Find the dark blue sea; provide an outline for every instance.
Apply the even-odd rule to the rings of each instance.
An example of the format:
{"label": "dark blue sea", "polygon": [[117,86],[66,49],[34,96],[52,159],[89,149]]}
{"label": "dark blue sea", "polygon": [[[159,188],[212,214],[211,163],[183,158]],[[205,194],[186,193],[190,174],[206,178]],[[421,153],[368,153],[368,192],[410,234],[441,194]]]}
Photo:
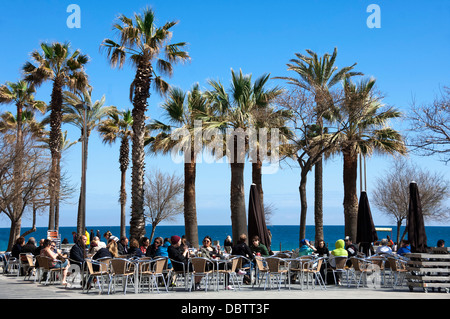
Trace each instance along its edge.
{"label": "dark blue sea", "polygon": [[[275,225],[268,227],[272,234],[272,250],[290,250],[298,248],[299,238],[299,226],[289,225]],[[198,227],[200,242],[204,236],[209,235],[214,241],[219,240],[222,247],[224,239],[229,235],[232,235],[231,226],[210,226],[202,225]],[[436,246],[438,239],[444,239],[447,247],[450,240],[450,226],[426,226],[426,230],[428,241],[428,246]],[[324,240],[333,250],[335,241],[344,237],[344,226],[324,226]],[[185,233],[184,226],[165,226],[157,226],[155,236],[166,238],[176,234],[180,236]],[[98,229],[102,235],[109,230],[115,235],[119,237],[120,231],[120,226],[88,226],[88,231],[93,230],[95,235]],[[6,250],[9,237],[10,228],[0,228],[0,251]],[[76,227],[60,227],[61,239],[67,238],[70,244],[73,242],[72,235],[72,231],[76,231]],[[38,241],[42,238],[46,238],[47,234],[47,227],[38,227],[36,231],[25,238],[34,237]],[[395,242],[396,238],[396,226],[376,226],[379,227],[392,227],[392,235],[388,232],[378,232],[379,239],[385,238],[388,234]],[[314,241],[315,233],[315,227],[312,225],[306,227],[306,237]],[[146,227],[148,237],[151,233],[151,226]],[[127,226],[127,234],[129,234],[129,229]],[[401,227],[402,232],[405,227]],[[24,228],[22,232],[28,230]],[[105,241],[102,236],[101,240]]]}

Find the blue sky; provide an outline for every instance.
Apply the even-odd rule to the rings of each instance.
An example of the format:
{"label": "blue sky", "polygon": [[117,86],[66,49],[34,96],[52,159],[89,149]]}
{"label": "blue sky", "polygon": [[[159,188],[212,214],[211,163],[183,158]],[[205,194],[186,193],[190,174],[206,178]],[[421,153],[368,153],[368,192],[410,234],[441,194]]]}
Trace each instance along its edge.
{"label": "blue sky", "polygon": [[[251,73],[254,78],[266,73],[276,76],[293,76],[286,69],[286,65],[296,52],[303,53],[308,48],[322,55],[338,47],[337,67],[358,63],[355,69],[377,79],[378,89],[386,95],[384,102],[407,112],[414,97],[417,103],[431,102],[442,87],[449,84],[450,30],[448,26],[450,15],[450,3],[446,1],[365,1],[361,0],[279,1],[147,1],[83,1],[79,0],[21,1],[0,3],[0,35],[3,43],[0,52],[0,83],[19,80],[21,67],[29,58],[29,52],[39,48],[40,42],[69,41],[74,49],[79,49],[92,58],[87,68],[95,100],[105,95],[107,105],[114,105],[121,109],[133,108],[128,99],[129,86],[134,76],[134,70],[129,63],[121,70],[110,68],[105,54],[98,50],[103,38],[113,38],[112,25],[117,15],[122,13],[130,17],[148,5],[154,9],[160,25],[167,21],[178,20],[179,24],[173,28],[173,42],[185,41],[189,43],[190,63],[176,66],[173,77],[168,82],[187,91],[195,83],[206,89],[208,79],[220,80],[228,87],[231,69]],[[119,145],[108,146],[101,143],[97,133],[92,133],[89,146],[87,189],[87,225],[118,225],[120,208],[118,202],[120,179],[118,156]],[[199,224],[230,224],[229,194],[230,182],[230,170],[227,164],[204,164],[197,167],[197,211]],[[284,163],[277,174],[263,176],[265,199],[277,208],[272,218],[272,224],[298,224],[300,209],[298,189],[300,172],[293,161]],[[324,224],[344,224],[343,210],[342,157],[335,157],[325,163],[324,180]],[[80,187],[81,145],[75,145],[65,156],[62,169],[67,170],[72,182]],[[376,178],[390,165],[391,157],[374,156],[367,161],[368,196]],[[183,165],[172,163],[170,157],[147,156],[146,169],[156,169],[183,174]],[[412,161],[429,170],[442,172],[450,180],[449,168],[436,159],[411,156]],[[76,226],[77,192],[72,200],[74,204],[61,206],[61,226]],[[366,8],[373,3],[381,8],[381,28],[375,29],[368,28],[366,21],[370,14]],[[78,4],[81,10],[81,28],[68,28],[66,21],[70,14],[66,8],[71,4]],[[148,117],[162,119],[159,107],[163,100],[153,91],[149,101]],[[308,224],[313,224],[313,176],[309,175],[309,199]],[[50,102],[51,85],[47,84],[38,89],[37,98]],[[392,224],[372,206],[375,223],[379,225]],[[78,140],[80,132],[68,124],[62,129],[69,130],[69,140]],[[251,182],[251,165],[246,164],[245,188],[249,191]],[[47,226],[47,216],[39,216],[37,226]],[[9,220],[1,215],[0,227],[9,227]],[[406,129],[405,122],[393,123],[398,130]],[[282,80],[272,80],[269,85],[286,85]],[[23,226],[31,225],[31,221],[24,217]],[[0,106],[0,111],[13,109],[9,106]]]}

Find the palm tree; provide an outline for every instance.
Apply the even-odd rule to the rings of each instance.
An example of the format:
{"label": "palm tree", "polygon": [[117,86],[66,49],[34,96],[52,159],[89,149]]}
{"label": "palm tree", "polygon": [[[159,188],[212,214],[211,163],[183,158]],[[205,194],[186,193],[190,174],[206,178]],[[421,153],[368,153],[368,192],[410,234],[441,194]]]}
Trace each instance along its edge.
{"label": "palm tree", "polygon": [[[22,196],[18,193],[22,190],[23,170],[22,168],[24,159],[24,154],[23,125],[24,121],[32,128],[36,129],[37,126],[33,116],[35,109],[45,113],[46,105],[44,102],[35,100],[34,96],[35,90],[34,86],[30,85],[25,80],[21,80],[17,82],[6,82],[6,84],[0,86],[0,104],[4,104],[15,103],[17,111],[17,116],[15,117],[9,112],[4,114],[3,121],[5,128],[12,126],[16,131],[16,141],[14,167],[15,195],[14,214],[20,217],[19,212],[23,209]],[[11,232],[16,239],[20,234],[21,223],[11,226]]]}
{"label": "palm tree", "polygon": [[[227,134],[226,142],[226,154],[229,158],[231,169],[230,203],[233,238],[239,238],[240,234],[247,233],[247,226],[245,202],[244,175],[244,171],[245,155],[249,148],[246,130],[254,127],[257,120],[257,115],[261,108],[267,107],[272,100],[280,94],[281,90],[277,88],[268,91],[264,87],[269,77],[268,75],[264,75],[259,78],[252,84],[251,75],[243,75],[242,69],[238,75],[231,69],[232,77],[229,95],[221,83],[213,80],[208,81],[212,88],[212,90],[206,92],[207,98],[217,115],[215,126],[227,131],[231,130],[234,134]],[[254,180],[260,183],[260,176],[261,172],[255,170],[254,175],[259,177]],[[258,158],[254,158],[255,165],[258,169]]]}
{"label": "palm tree", "polygon": [[[286,144],[292,132],[285,126],[291,115],[291,112],[281,109],[276,110],[271,104],[283,93],[282,89],[278,87],[267,89],[265,87],[270,77],[270,74],[265,74],[257,79],[254,84],[253,90],[255,107],[251,113],[251,127],[258,131],[258,139],[255,146],[256,148],[256,158],[251,158],[252,168],[252,181],[256,186],[259,192],[261,200],[261,205],[264,212],[264,194],[262,184],[262,165],[268,154],[262,154],[260,129],[266,129],[268,134],[266,143],[267,148],[266,151],[272,154],[279,145],[275,145],[273,150],[270,143],[273,130],[278,130],[280,134],[278,135],[281,140],[278,141],[282,144]],[[280,153],[280,149],[277,149],[278,153]]]}
{"label": "palm tree", "polygon": [[[186,45],[184,42],[169,44],[172,33],[170,29],[178,23],[177,21],[168,22],[160,28],[155,25],[155,15],[153,10],[146,8],[143,13],[134,15],[134,21],[124,15],[119,16],[120,23],[114,24],[114,29],[119,31],[120,38],[118,43],[110,39],[105,39],[100,46],[105,48],[112,67],[122,67],[127,56],[136,68],[136,75],[130,87],[130,99],[133,104],[132,171],[132,197],[130,229],[130,236],[139,239],[145,235],[144,195],[144,164],[145,154],[144,150],[145,134],[145,113],[147,109],[147,101],[150,96],[150,89],[152,82],[156,90],[162,94],[166,93],[169,86],[154,70],[154,62],[159,71],[166,75],[172,76],[173,70],[172,64],[189,60],[189,54],[183,50]],[[166,60],[159,57],[163,52]]]}
{"label": "palm tree", "polygon": [[102,137],[103,142],[111,144],[115,142],[118,137],[121,140],[119,156],[119,160],[121,175],[120,200],[121,210],[120,221],[120,233],[121,237],[126,236],[126,201],[127,197],[126,188],[126,174],[129,163],[129,141],[132,137],[132,129],[133,119],[130,110],[120,111],[115,110],[109,113],[109,118],[101,122],[98,127],[99,132]]}
{"label": "palm tree", "polygon": [[86,228],[85,225],[86,213],[84,204],[85,202],[86,191],[85,186],[89,138],[92,131],[98,126],[102,119],[115,109],[113,106],[104,106],[105,100],[105,96],[94,102],[92,100],[92,88],[86,88],[81,91],[74,93],[67,91],[64,92],[63,101],[63,113],[62,122],[71,124],[79,128],[81,132],[81,139],[84,139],[82,157],[83,168],[82,177],[82,181],[80,193],[80,199],[78,208],[77,229],[77,234],[84,234]]}
{"label": "palm tree", "polygon": [[[292,59],[287,65],[289,70],[296,72],[300,77],[300,79],[289,77],[276,77],[279,79],[285,79],[291,84],[308,91],[313,95],[316,105],[317,118],[316,129],[318,135],[324,135],[323,116],[334,103],[329,90],[343,79],[357,75],[363,75],[359,72],[350,72],[356,64],[339,69],[335,66],[335,62],[337,55],[337,48],[335,48],[331,56],[327,52],[323,57],[319,57],[313,50],[306,50],[309,56],[306,56],[299,53],[295,54],[298,59]],[[323,170],[322,155],[314,164],[315,172],[315,224],[316,228],[315,235],[316,241],[323,238],[323,187],[322,174]]]}
{"label": "palm tree", "polygon": [[[173,139],[169,132],[175,129],[179,132],[187,132],[181,142],[186,150],[184,168],[184,209],[185,231],[187,240],[195,247],[199,247],[195,189],[196,169],[196,156],[202,151],[202,147],[198,147],[194,145],[197,140],[199,132],[197,127],[195,121],[205,117],[208,113],[207,102],[203,94],[200,90],[198,84],[192,87],[190,92],[185,92],[178,88],[173,88],[169,89],[168,96],[162,107],[169,122],[172,126],[163,123],[159,121],[155,121],[149,126],[150,130],[157,130],[161,132],[149,142],[150,149],[154,154],[159,152],[166,154],[174,150],[179,147],[178,141]],[[198,127],[202,130],[202,126]]]}
{"label": "palm tree", "polygon": [[398,154],[405,155],[407,151],[401,134],[397,131],[388,126],[388,120],[400,117],[402,113],[391,107],[384,110],[380,98],[376,96],[373,91],[375,83],[375,79],[365,79],[355,85],[348,77],[343,83],[345,97],[341,107],[337,109],[338,113],[330,117],[329,120],[347,123],[346,127],[338,134],[339,149],[336,151],[343,154],[344,209],[345,221],[345,234],[356,239],[356,230],[358,209],[357,186],[357,173],[358,153],[366,156],[376,152],[383,154]]}
{"label": "palm tree", "polygon": [[[64,202],[68,199],[72,197],[72,193],[75,191],[75,187],[69,184],[65,176],[64,171],[61,175],[61,181],[58,196],[58,201]],[[60,143],[59,148],[61,156],[71,147],[79,141],[70,141],[68,138],[68,134],[67,130],[61,133]],[[50,150],[50,132],[44,130],[43,133],[39,140],[42,144],[37,147],[45,149]],[[57,205],[55,209],[54,222],[55,220],[55,230],[59,230],[59,205]],[[46,193],[38,197],[45,198],[38,201],[37,208],[41,207],[48,206],[45,199],[48,197]],[[47,189],[47,193],[50,193],[50,189]],[[48,184],[46,188],[49,188]],[[32,208],[35,209],[35,207]]]}
{"label": "palm tree", "polygon": [[50,105],[50,148],[52,160],[49,182],[50,201],[49,210],[49,229],[55,229],[55,211],[58,210],[59,203],[60,175],[60,165],[61,155],[60,151],[61,139],[62,108],[63,98],[63,89],[66,87],[73,91],[77,89],[82,89],[88,85],[87,76],[84,71],[84,67],[87,63],[89,59],[78,50],[70,54],[70,44],[56,42],[51,44],[41,43],[42,54],[36,50],[31,53],[32,60],[37,64],[37,66],[30,62],[25,63],[23,70],[26,75],[25,80],[37,86],[48,80],[53,82]]}

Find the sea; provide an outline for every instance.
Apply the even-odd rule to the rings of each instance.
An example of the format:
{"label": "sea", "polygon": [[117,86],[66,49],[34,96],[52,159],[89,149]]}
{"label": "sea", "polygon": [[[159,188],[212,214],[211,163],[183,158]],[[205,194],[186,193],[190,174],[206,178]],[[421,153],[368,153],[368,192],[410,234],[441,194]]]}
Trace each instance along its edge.
{"label": "sea", "polygon": [[[299,226],[293,225],[272,225],[267,228],[271,230],[272,238],[272,243],[271,247],[272,251],[291,250],[298,248],[299,242]],[[223,225],[198,225],[199,241],[201,242],[204,237],[208,235],[212,238],[213,242],[219,241],[221,246],[228,235],[232,236],[232,230],[231,226]],[[426,226],[427,244],[431,247],[436,246],[438,239],[444,239],[447,247],[450,240],[450,226]],[[324,225],[324,240],[330,249],[334,249],[335,242],[339,239],[343,239],[345,235],[344,226],[336,225]],[[161,237],[165,238],[174,235],[182,236],[185,232],[184,225],[157,225],[155,232],[155,237]],[[111,231],[113,235],[120,236],[120,226],[87,226],[88,232],[92,230],[96,235],[97,229],[103,238],[100,239],[104,241],[103,235],[107,230]],[[0,251],[6,251],[8,243],[10,228],[0,228]],[[77,230],[75,226],[73,227],[60,227],[61,241],[65,238],[72,244],[73,240],[72,232]],[[47,227],[38,227],[36,231],[26,236],[26,241],[30,237],[34,237],[38,243],[41,238],[47,238]],[[378,231],[379,241],[388,235],[396,242],[397,230],[396,226],[377,226],[378,227],[387,227],[392,228],[392,232]],[[306,227],[306,238],[312,240],[315,238],[315,225],[310,225]],[[151,226],[146,226],[146,235],[150,238],[151,230]],[[400,237],[405,228],[402,225]],[[127,227],[127,233],[129,236],[129,227]],[[28,229],[23,228],[22,233]]]}

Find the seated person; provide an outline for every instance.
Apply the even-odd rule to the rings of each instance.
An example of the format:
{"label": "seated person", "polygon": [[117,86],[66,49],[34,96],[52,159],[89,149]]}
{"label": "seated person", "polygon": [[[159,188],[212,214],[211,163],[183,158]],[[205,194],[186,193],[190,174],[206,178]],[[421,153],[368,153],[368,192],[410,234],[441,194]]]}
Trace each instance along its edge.
{"label": "seated person", "polygon": [[388,245],[388,240],[384,238],[381,241],[381,245],[377,248],[376,253],[377,254],[392,254],[392,250]]}
{"label": "seated person", "polygon": [[[185,246],[183,251],[180,250],[181,242],[181,237],[175,235],[171,237],[171,244],[168,248],[168,253],[169,257],[174,262],[172,263],[174,271],[179,271],[188,270],[188,265],[192,266],[188,262],[189,251],[187,246]],[[195,276],[195,290],[200,290],[200,282],[203,277]],[[189,271],[192,271],[192,267],[189,267]],[[184,264],[184,269],[183,267]]]}
{"label": "seated person", "polygon": [[80,236],[79,235],[77,242],[72,247],[69,254],[69,258],[75,263],[79,265],[81,267],[86,257],[86,247],[87,237],[84,235]]}
{"label": "seated person", "polygon": [[[118,250],[117,243],[114,239],[110,239],[107,244],[106,248],[100,248],[92,258],[94,260],[96,260],[104,258],[117,258],[118,256]],[[98,266],[100,265],[93,264],[93,269],[94,271],[98,271],[100,267]]]}
{"label": "seated person", "polygon": [[269,252],[267,248],[264,244],[260,243],[259,236],[256,235],[252,237],[252,242],[250,246],[251,251],[256,255],[259,253],[260,253],[260,255],[264,257],[268,257],[269,256]]}
{"label": "seated person", "polygon": [[329,255],[329,251],[323,239],[318,241],[318,246],[316,252],[319,256],[327,256]]}
{"label": "seated person", "polygon": [[63,256],[59,253],[55,253],[54,251],[56,248],[56,243],[48,239],[44,239],[44,245],[40,252],[40,256],[47,257],[51,259],[52,261],[50,265],[50,268],[59,268],[63,270],[63,277],[61,282],[63,285],[67,285],[67,283],[66,279],[69,266],[69,260],[67,259],[63,262],[58,259],[62,257]]}
{"label": "seated person", "polygon": [[133,238],[131,238],[130,243],[130,247],[128,251],[128,255],[129,255],[132,257],[139,257],[137,258],[144,256],[139,246],[139,243],[137,239]]}
{"label": "seated person", "polygon": [[307,256],[312,254],[316,252],[317,249],[313,246],[310,243],[308,239],[302,239],[300,245],[301,243],[301,246],[299,250],[299,256]]}
{"label": "seated person", "polygon": [[146,254],[144,254],[148,257],[154,258],[157,250],[159,246],[161,246],[163,243],[163,238],[161,237],[156,237],[154,240],[153,244],[151,244],[146,250]]}
{"label": "seated person", "polygon": [[329,265],[334,268],[336,267],[336,264],[335,257],[348,257],[348,251],[343,247],[345,247],[345,243],[344,240],[340,239],[336,241],[335,245],[336,249],[332,250],[330,254],[329,261]]}
{"label": "seated person", "polygon": [[22,253],[30,253],[34,255],[37,248],[36,246],[36,242],[34,237],[30,237],[27,243],[27,244],[22,247]]}
{"label": "seated person", "polygon": [[398,255],[402,256],[406,254],[411,253],[411,249],[408,240],[402,240],[401,245],[397,252]]}
{"label": "seated person", "polygon": [[187,247],[186,248],[182,253],[179,248],[181,244],[181,239],[179,236],[175,235],[171,237],[171,244],[168,248],[168,254],[169,258],[177,262],[173,263],[173,267],[175,271],[182,271],[183,269],[183,265],[181,264],[184,264],[184,269],[187,270],[188,261],[188,257],[189,251]]}
{"label": "seated person", "polygon": [[[155,258],[159,257],[169,257],[168,252],[168,248],[170,245],[170,239],[166,238],[164,241],[164,244],[158,247],[155,254]],[[167,266],[170,270],[173,267],[171,262],[169,258],[167,261]]]}
{"label": "seated person", "polygon": [[210,236],[205,236],[202,242],[202,247],[200,247],[200,252],[201,250],[202,257],[206,257],[210,259],[214,258],[219,255],[215,247],[212,246],[212,240]]}
{"label": "seated person", "polygon": [[233,255],[242,256],[246,257],[251,261],[249,262],[245,260],[242,261],[242,268],[249,268],[248,272],[247,270],[247,275],[244,276],[243,280],[245,284],[251,284],[249,275],[250,267],[253,265],[249,264],[254,261],[254,257],[252,252],[248,245],[246,243],[247,237],[245,234],[241,234],[237,243],[234,247],[233,245],[232,251]]}
{"label": "seated person", "polygon": [[119,255],[127,255],[129,254],[128,249],[128,238],[124,236],[125,237],[121,237],[120,242],[119,240],[118,247]]}

